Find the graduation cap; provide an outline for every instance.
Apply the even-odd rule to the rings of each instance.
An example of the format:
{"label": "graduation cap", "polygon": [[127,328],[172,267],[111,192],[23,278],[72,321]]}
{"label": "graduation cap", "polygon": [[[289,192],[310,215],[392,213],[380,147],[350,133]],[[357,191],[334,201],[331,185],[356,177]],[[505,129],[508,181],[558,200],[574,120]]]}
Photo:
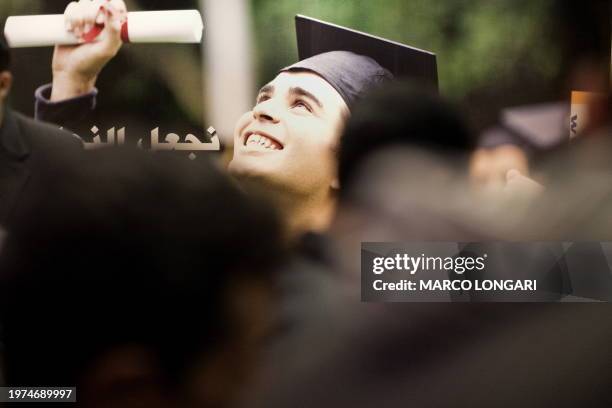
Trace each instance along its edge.
{"label": "graduation cap", "polygon": [[399,79],[411,79],[438,89],[436,54],[399,43],[297,14],[296,21],[299,61],[281,71],[309,70],[317,73],[334,86],[350,107],[372,85],[392,78]]}
{"label": "graduation cap", "polygon": [[499,124],[492,128],[485,130],[481,136],[479,145],[484,148],[495,148],[499,146],[508,144],[518,146],[530,153],[551,150],[561,145],[569,140],[568,127],[570,112],[569,105],[565,102],[558,102],[523,106],[503,109],[500,116]]}

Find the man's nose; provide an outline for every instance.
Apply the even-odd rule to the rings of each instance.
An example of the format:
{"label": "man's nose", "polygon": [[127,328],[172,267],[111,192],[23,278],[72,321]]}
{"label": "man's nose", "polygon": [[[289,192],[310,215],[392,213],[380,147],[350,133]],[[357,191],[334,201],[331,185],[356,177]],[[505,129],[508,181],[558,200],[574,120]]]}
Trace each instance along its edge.
{"label": "man's nose", "polygon": [[278,119],[279,115],[273,101],[272,100],[268,100],[263,102],[256,105],[253,110],[253,116],[256,120],[270,122],[274,123],[278,123]]}

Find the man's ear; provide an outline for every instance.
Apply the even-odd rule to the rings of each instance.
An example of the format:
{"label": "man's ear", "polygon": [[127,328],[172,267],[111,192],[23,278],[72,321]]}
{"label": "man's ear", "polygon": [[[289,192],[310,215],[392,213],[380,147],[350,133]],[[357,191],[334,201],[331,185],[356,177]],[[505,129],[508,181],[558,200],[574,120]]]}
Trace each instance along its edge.
{"label": "man's ear", "polygon": [[3,71],[1,72],[0,73],[0,103],[4,101],[8,96],[9,95],[13,80],[13,77],[10,71]]}

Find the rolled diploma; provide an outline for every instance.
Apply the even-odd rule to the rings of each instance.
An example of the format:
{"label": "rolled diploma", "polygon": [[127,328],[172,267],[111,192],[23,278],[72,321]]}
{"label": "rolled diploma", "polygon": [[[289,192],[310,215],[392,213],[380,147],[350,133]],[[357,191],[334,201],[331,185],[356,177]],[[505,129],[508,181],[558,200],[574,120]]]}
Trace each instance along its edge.
{"label": "rolled diploma", "polygon": [[[168,11],[151,11],[129,12],[127,19],[127,37],[123,39],[135,43],[197,43],[201,42],[203,31],[203,25],[202,18],[198,10],[170,10]],[[11,48],[51,46],[56,45],[74,45],[79,43],[78,38],[66,30],[64,15],[53,15],[13,16],[8,18],[5,25],[5,38]],[[103,38],[104,30],[97,39]]]}

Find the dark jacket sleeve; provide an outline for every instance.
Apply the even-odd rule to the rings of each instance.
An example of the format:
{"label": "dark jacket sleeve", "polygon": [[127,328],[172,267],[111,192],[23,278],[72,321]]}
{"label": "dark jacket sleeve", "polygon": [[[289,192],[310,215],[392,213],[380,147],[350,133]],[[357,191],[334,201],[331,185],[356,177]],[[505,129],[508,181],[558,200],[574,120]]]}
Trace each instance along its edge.
{"label": "dark jacket sleeve", "polygon": [[94,122],[93,117],[98,91],[96,88],[91,92],[78,97],[58,102],[51,102],[50,98],[52,86],[51,84],[40,86],[35,92],[35,120],[52,123],[82,136],[88,134],[89,128]]}

